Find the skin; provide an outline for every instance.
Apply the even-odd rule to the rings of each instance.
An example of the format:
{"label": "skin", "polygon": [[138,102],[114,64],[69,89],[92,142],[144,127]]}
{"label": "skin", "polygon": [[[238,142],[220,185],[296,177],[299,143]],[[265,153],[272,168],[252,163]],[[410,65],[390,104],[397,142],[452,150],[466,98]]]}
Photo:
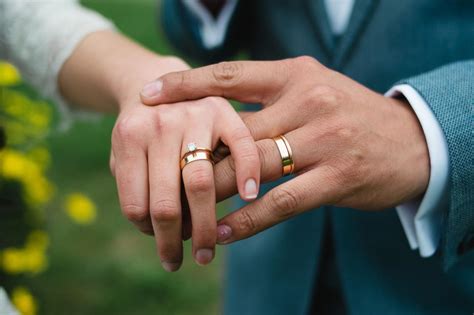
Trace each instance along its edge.
{"label": "skin", "polygon": [[[179,270],[183,257],[182,241],[193,234],[193,256],[198,264],[207,264],[213,259],[216,241],[215,195],[213,167],[209,161],[198,161],[188,164],[181,173],[179,165],[182,155],[187,152],[187,143],[194,142],[199,147],[215,149],[220,142],[226,144],[235,157],[236,185],[243,199],[252,200],[257,196],[260,177],[260,163],[256,145],[247,127],[225,99],[214,97],[175,104],[171,106],[149,107],[142,104],[139,93],[144,85],[158,75],[190,68],[178,58],[158,56],[117,33],[105,31],[89,34],[77,47],[61,69],[58,82],[62,95],[71,103],[83,108],[96,111],[118,112],[118,117],[112,133],[112,145],[110,167],[116,179],[121,208],[124,215],[143,232],[154,235],[162,265],[167,272]],[[154,84],[141,92],[145,94],[154,92]],[[181,182],[185,184],[181,192]]]}
{"label": "skin", "polygon": [[[301,213],[325,205],[343,206],[370,211],[377,211],[393,207],[406,201],[421,198],[427,188],[430,170],[427,147],[423,132],[415,114],[404,99],[388,98],[369,89],[349,78],[325,67],[311,57],[301,57],[293,59],[264,62],[251,61],[227,62],[187,71],[166,74],[157,80],[162,88],[153,95],[142,95],[142,101],[149,105],[182,101],[213,95],[245,102],[262,104],[263,110],[245,116],[244,121],[256,141],[260,156],[262,181],[268,182],[278,179],[282,174],[281,159],[272,137],[284,134],[292,148],[296,174],[294,178],[273,189],[260,198],[219,220],[217,237],[220,244],[228,244],[251,236]],[[235,175],[232,156],[228,156],[214,167],[217,200],[225,198],[235,193]]]}

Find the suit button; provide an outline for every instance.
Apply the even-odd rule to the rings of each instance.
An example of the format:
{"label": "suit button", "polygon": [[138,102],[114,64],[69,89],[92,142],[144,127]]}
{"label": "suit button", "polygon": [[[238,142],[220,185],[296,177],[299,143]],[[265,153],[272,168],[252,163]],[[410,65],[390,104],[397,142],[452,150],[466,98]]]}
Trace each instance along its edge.
{"label": "suit button", "polygon": [[458,248],[458,255],[462,255],[473,249],[474,249],[474,233],[470,233],[472,234],[467,235],[459,245]]}

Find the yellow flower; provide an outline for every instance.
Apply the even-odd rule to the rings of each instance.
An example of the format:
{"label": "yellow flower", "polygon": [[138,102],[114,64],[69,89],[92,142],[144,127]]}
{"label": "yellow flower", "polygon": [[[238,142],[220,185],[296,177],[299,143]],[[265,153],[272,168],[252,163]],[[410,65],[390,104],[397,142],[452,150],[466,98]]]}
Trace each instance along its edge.
{"label": "yellow flower", "polygon": [[50,153],[46,147],[44,147],[40,146],[33,149],[28,152],[28,157],[36,163],[42,170],[46,170],[50,165],[51,161],[51,157]]}
{"label": "yellow flower", "polygon": [[24,255],[25,261],[25,269],[29,272],[35,274],[39,273],[43,271],[47,268],[48,263],[48,259],[46,255],[46,250],[49,244],[49,238],[46,232],[40,230],[36,230],[31,232],[28,236],[26,243]]}
{"label": "yellow flower", "polygon": [[37,312],[37,301],[29,291],[26,287],[15,287],[12,293],[12,301],[15,306],[22,315],[35,315]]}
{"label": "yellow flower", "polygon": [[33,159],[18,151],[10,149],[5,149],[0,152],[0,176],[7,179],[17,180],[23,184],[25,199],[30,206],[37,207],[42,206],[50,200],[54,193],[54,187],[50,181],[45,177],[44,170],[44,166],[33,160]]}
{"label": "yellow flower", "polygon": [[40,206],[46,204],[52,197],[54,193],[54,187],[51,182],[48,181],[48,179],[42,176],[32,176],[30,181],[25,184],[26,200],[28,204],[34,207]]}
{"label": "yellow flower", "polygon": [[17,69],[11,64],[6,62],[0,61],[0,86],[16,85],[16,84],[20,83],[21,79],[20,75]]}
{"label": "yellow flower", "polygon": [[95,220],[96,216],[96,207],[92,200],[86,196],[80,193],[73,193],[66,196],[65,207],[66,211],[70,218],[74,221],[79,224],[90,224]]}
{"label": "yellow flower", "polygon": [[17,274],[22,273],[25,269],[25,262],[24,251],[20,249],[14,248],[6,248],[3,252],[2,257],[1,255],[3,268],[8,274]]}
{"label": "yellow flower", "polygon": [[28,161],[20,152],[12,150],[3,150],[1,158],[1,166],[0,173],[4,178],[11,179],[15,179],[19,180],[23,178],[27,171],[29,171],[32,166],[28,164]]}
{"label": "yellow flower", "polygon": [[39,230],[34,230],[29,233],[26,244],[26,247],[30,248],[34,248],[42,250],[44,250],[48,247],[49,243],[49,237],[45,231]]}
{"label": "yellow flower", "polygon": [[44,231],[38,230],[34,230],[28,235],[25,246],[24,248],[6,248],[0,257],[0,265],[7,273],[12,274],[28,273],[35,274],[42,272],[47,268],[48,262],[46,251],[49,244],[49,237]]}
{"label": "yellow flower", "polygon": [[18,91],[6,89],[1,89],[2,96],[0,100],[1,105],[0,110],[2,114],[0,117],[0,122],[3,126],[7,135],[8,145],[21,145],[34,143],[43,140],[50,131],[54,113],[52,107],[47,103],[43,101],[32,100]]}
{"label": "yellow flower", "polygon": [[26,271],[32,274],[37,274],[42,272],[46,269],[48,264],[48,260],[46,256],[44,251],[36,248],[26,248],[24,252],[24,263],[25,271]]}

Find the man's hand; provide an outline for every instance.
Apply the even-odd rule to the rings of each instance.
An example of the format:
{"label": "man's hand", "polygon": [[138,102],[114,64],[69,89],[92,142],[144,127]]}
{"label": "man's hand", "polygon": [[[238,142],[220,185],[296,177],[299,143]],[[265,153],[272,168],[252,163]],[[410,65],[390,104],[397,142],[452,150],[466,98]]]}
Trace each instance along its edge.
{"label": "man's hand", "polygon": [[[262,180],[271,181],[281,177],[282,171],[281,159],[276,146],[271,138],[283,134],[288,140],[293,151],[296,177],[276,187],[259,199],[219,220],[218,239],[220,243],[228,243],[248,237],[300,213],[324,205],[344,206],[366,210],[381,210],[421,196],[426,189],[429,177],[429,158],[423,133],[415,114],[404,100],[387,98],[363,86],[343,75],[325,67],[309,56],[279,61],[263,62],[227,62],[187,71],[166,74],[157,81],[162,90],[153,95],[142,96],[142,101],[149,105],[201,98],[210,95],[220,96],[244,102],[263,104],[263,109],[244,118],[259,148]],[[232,159],[230,155],[215,166],[217,197],[221,199],[236,193]]]}

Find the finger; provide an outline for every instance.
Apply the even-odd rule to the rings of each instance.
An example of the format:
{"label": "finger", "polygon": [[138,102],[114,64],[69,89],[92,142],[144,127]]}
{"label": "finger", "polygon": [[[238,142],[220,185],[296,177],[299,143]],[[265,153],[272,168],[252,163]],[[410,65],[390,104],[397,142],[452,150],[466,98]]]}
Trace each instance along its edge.
{"label": "finger", "polygon": [[[149,84],[142,90],[141,97],[143,103],[147,105],[154,105],[164,103],[171,103],[175,102],[202,98],[208,96],[220,96],[244,102],[255,103],[266,103],[282,92],[288,79],[290,71],[289,60],[280,60],[278,61],[244,61],[224,62],[191,70],[171,73],[166,74],[154,82]],[[151,86],[155,88],[147,88]]]}
{"label": "finger", "polygon": [[[257,142],[256,141],[257,151],[259,155],[260,181],[263,182],[273,181],[281,177],[281,159],[276,146],[272,139],[265,139]],[[238,191],[236,173],[236,168],[233,156],[228,156],[214,166],[214,175],[216,190],[216,196],[218,202],[226,199],[231,196],[235,195]]]}
{"label": "finger", "polygon": [[250,237],[276,224],[286,220],[305,211],[313,208],[317,208],[335,198],[337,191],[336,182],[330,180],[332,171],[325,167],[313,169],[313,170],[297,177],[276,187],[260,198],[221,219],[218,224],[218,244],[226,244]]}
{"label": "finger", "polygon": [[182,239],[181,204],[180,200],[181,188],[180,178],[181,176],[178,162],[180,158],[180,147],[181,139],[167,135],[153,141],[149,148],[148,159],[149,160],[150,210],[157,247],[163,268],[170,272],[178,270],[181,265],[183,257]]}
{"label": "finger", "polygon": [[148,234],[153,234],[153,231],[149,215],[148,198],[148,176],[147,161],[145,151],[133,141],[118,141],[114,141],[113,150],[115,158],[114,166],[120,204],[124,216],[136,226],[142,232]]}
{"label": "finger", "polygon": [[[297,173],[317,165],[326,152],[326,148],[316,145],[307,145],[312,138],[308,138],[308,133],[305,128],[300,128],[284,134],[291,148],[294,165],[294,172]],[[256,142],[257,149],[259,156],[261,175],[261,182],[268,182],[276,180],[283,175],[283,170],[282,159],[274,139],[264,139]],[[215,165],[214,169],[216,188],[216,197],[219,202],[233,195],[237,192],[236,181],[236,167],[232,156],[229,156],[224,159]],[[318,138],[316,133],[313,138]]]}
{"label": "finger", "polygon": [[[216,240],[216,224],[215,205],[216,205],[213,167],[210,161],[202,160],[198,160],[185,165],[182,171],[182,176],[186,194],[190,210],[192,225],[192,250],[195,261],[202,266],[210,263],[214,257]],[[183,142],[182,155],[188,152],[187,144],[192,143],[196,143],[198,147],[211,148],[211,135],[205,135],[210,130],[193,130],[193,134],[184,136],[185,141]],[[197,139],[203,139],[198,141]]]}
{"label": "finger", "polygon": [[232,157],[235,162],[236,180],[239,193],[242,199],[249,201],[257,198],[260,181],[260,165],[258,151],[254,140],[249,130],[233,109],[229,106],[229,115],[222,115],[223,119],[219,120],[217,129],[222,131],[221,136],[222,141],[229,147]]}
{"label": "finger", "polygon": [[254,140],[259,140],[267,138],[271,138],[288,132],[297,128],[302,125],[302,121],[297,117],[293,117],[289,120],[290,113],[291,113],[287,107],[288,105],[283,102],[279,102],[273,106],[267,107],[259,111],[246,115],[243,120],[250,132]]}
{"label": "finger", "polygon": [[[243,120],[250,132],[254,140],[269,138],[282,134],[294,129],[298,126],[302,124],[298,119],[288,119],[287,116],[281,113],[281,109],[276,105],[256,112],[238,112],[239,115]],[[216,163],[218,163],[230,154],[229,148],[224,144],[219,144],[213,153]],[[224,130],[228,129],[227,125]]]}

